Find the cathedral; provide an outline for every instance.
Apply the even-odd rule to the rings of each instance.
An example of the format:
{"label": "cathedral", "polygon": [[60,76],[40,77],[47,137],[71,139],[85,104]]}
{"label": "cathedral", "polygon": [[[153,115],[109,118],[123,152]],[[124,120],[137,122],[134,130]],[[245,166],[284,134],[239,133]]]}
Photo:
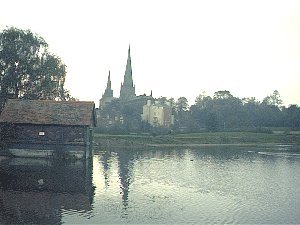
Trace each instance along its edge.
{"label": "cathedral", "polygon": [[[133,83],[132,71],[131,60],[130,50],[130,46],[129,45],[128,54],[126,68],[124,76],[124,81],[121,83],[120,94],[119,100],[123,102],[132,101],[136,100],[137,98],[135,91],[135,87]],[[111,87],[111,85],[110,70],[109,72],[108,79],[106,89],[99,102],[99,107],[100,109],[104,109],[112,100],[117,99],[113,97],[113,91]]]}
{"label": "cathedral", "polygon": [[152,90],[150,95],[143,94],[137,96],[135,92],[135,86],[133,82],[130,48],[129,45],[126,67],[123,81],[120,88],[120,94],[119,98],[114,98],[111,83],[110,71],[109,73],[105,91],[99,102],[99,109],[97,109],[97,126],[107,130],[117,129],[121,130],[125,128],[130,132],[137,132],[142,130],[146,123],[154,127],[170,127],[174,122],[174,118],[170,104],[167,102],[162,103],[152,97]]}
{"label": "cathedral", "polygon": [[130,47],[129,45],[128,54],[128,55],[126,67],[124,78],[124,81],[125,82],[121,83],[120,95],[120,100],[125,101],[133,99],[136,97],[135,91],[135,87],[133,84],[132,74],[131,59],[130,51]]}
{"label": "cathedral", "polygon": [[149,100],[153,101],[152,92],[150,96],[148,96],[145,94],[137,96],[135,92],[135,86],[133,82],[132,70],[131,61],[130,47],[129,45],[126,67],[123,81],[120,88],[120,94],[119,98],[114,97],[112,88],[111,83],[111,77],[109,71],[107,83],[105,91],[103,95],[99,102],[99,108],[97,111],[97,115],[98,125],[106,127],[119,123],[123,124],[133,120],[133,115],[142,115],[143,107],[147,102]]}

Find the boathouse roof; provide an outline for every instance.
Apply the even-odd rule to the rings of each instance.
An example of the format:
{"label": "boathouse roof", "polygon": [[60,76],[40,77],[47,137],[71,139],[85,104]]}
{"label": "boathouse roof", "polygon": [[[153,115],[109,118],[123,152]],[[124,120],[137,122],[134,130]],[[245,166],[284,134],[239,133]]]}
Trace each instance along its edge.
{"label": "boathouse roof", "polygon": [[95,126],[96,123],[95,118],[95,107],[94,102],[90,101],[63,101],[41,100],[31,100],[9,99],[5,105],[3,110],[0,116],[0,123],[28,124],[41,124],[54,125],[91,126]]}

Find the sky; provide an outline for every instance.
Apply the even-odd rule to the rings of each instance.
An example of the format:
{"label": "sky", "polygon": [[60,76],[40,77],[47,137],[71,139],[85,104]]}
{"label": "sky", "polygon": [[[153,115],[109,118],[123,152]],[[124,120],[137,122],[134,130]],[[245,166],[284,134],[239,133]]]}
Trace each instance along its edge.
{"label": "sky", "polygon": [[254,97],[261,102],[264,97],[272,94],[274,90],[278,90],[285,105],[294,104],[300,105],[300,0],[150,0],[12,0],[8,1],[0,0],[1,5],[0,22],[0,30],[13,26],[22,29],[28,29],[44,38],[49,45],[49,51],[59,56],[67,66],[66,88],[70,90],[71,94],[80,100],[93,100],[98,107],[98,102],[105,90],[109,69],[111,73],[111,79],[115,97],[119,97],[120,85],[123,80],[126,66],[128,46],[131,45],[131,53],[133,77],[137,95],[153,93],[153,97],[186,97],[191,106],[197,96],[204,92],[212,97],[215,91],[228,90],[236,97]]}

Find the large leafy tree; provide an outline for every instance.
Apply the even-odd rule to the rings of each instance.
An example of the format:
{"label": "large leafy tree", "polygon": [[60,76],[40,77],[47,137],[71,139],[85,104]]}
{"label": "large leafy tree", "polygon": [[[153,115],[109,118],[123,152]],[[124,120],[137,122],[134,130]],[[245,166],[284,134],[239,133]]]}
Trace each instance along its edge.
{"label": "large leafy tree", "polygon": [[182,111],[187,111],[188,109],[188,100],[184,97],[179,97],[175,104],[176,106],[176,111],[179,113],[184,112]]}
{"label": "large leafy tree", "polygon": [[28,30],[23,30],[15,28],[10,28],[3,30],[0,34],[0,96],[3,104],[7,98],[37,99],[68,100],[70,97],[68,91],[64,90],[64,85],[66,73],[66,67],[63,63],[60,58],[55,55],[48,52],[48,45],[44,39]]}
{"label": "large leafy tree", "polygon": [[285,120],[284,119],[285,125],[286,126],[296,130],[299,129],[300,129],[300,107],[294,104],[292,106],[291,104],[288,108],[284,108]]}
{"label": "large leafy tree", "polygon": [[279,92],[276,90],[275,90],[272,95],[268,96],[264,98],[262,104],[264,105],[268,105],[280,107],[282,105],[283,101],[281,99]]}
{"label": "large leafy tree", "polygon": [[201,93],[203,94],[199,94],[196,98],[195,100],[195,104],[198,108],[202,109],[208,107],[208,105],[212,102],[212,98],[209,96],[205,94],[207,93],[203,92]]}
{"label": "large leafy tree", "polygon": [[174,128],[177,129],[182,129],[189,130],[189,129],[191,126],[191,120],[188,101],[185,97],[179,97],[175,103],[175,112],[174,119],[175,117]]}

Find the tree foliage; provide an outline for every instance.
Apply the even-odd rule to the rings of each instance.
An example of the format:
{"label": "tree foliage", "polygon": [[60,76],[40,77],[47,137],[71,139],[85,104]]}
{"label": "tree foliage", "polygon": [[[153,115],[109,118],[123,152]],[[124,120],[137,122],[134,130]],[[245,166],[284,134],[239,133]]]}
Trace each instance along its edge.
{"label": "tree foliage", "polygon": [[268,96],[264,98],[262,104],[269,105],[278,106],[278,107],[282,105],[282,101],[279,93],[277,90],[275,90],[272,95]]}
{"label": "tree foliage", "polygon": [[300,129],[300,110],[298,106],[292,105],[287,108],[282,107],[282,101],[279,92],[275,90],[272,95],[265,97],[261,103],[253,97],[240,99],[235,97],[228,91],[221,91],[215,92],[213,98],[204,94],[200,94],[195,100],[195,104],[190,107],[191,118],[193,122],[193,131],[199,131],[204,128],[209,131],[245,129],[251,129],[265,127],[289,127],[293,129]]}
{"label": "tree foliage", "polygon": [[176,111],[179,112],[187,111],[188,109],[188,105],[189,107],[188,102],[188,100],[184,97],[179,97],[175,104],[176,108]]}
{"label": "tree foliage", "polygon": [[[157,99],[160,103],[171,102],[172,112],[174,116],[174,125],[170,128],[176,132],[198,132],[207,131],[211,132],[222,131],[232,131],[243,130],[263,132],[269,132],[271,127],[288,127],[293,130],[300,130],[300,107],[296,105],[291,105],[287,108],[282,106],[282,102],[278,91],[274,91],[271,95],[264,98],[262,102],[253,97],[243,98],[241,99],[234,96],[228,91],[216,91],[212,97],[203,92],[196,97],[195,103],[189,107],[187,99],[183,97],[178,98],[176,102],[173,98],[161,97]],[[140,117],[142,105],[122,105],[118,100],[111,103],[110,113],[115,112],[119,112],[115,115],[123,115],[125,122],[113,127],[115,133],[144,132],[152,132],[153,128],[148,123],[142,122]]]}
{"label": "tree foliage", "polygon": [[64,88],[66,72],[66,67],[59,57],[48,52],[48,45],[44,39],[28,30],[23,30],[15,28],[9,28],[4,30],[0,34],[0,95],[3,102],[8,98],[35,99],[68,100],[71,98],[68,92]]}

